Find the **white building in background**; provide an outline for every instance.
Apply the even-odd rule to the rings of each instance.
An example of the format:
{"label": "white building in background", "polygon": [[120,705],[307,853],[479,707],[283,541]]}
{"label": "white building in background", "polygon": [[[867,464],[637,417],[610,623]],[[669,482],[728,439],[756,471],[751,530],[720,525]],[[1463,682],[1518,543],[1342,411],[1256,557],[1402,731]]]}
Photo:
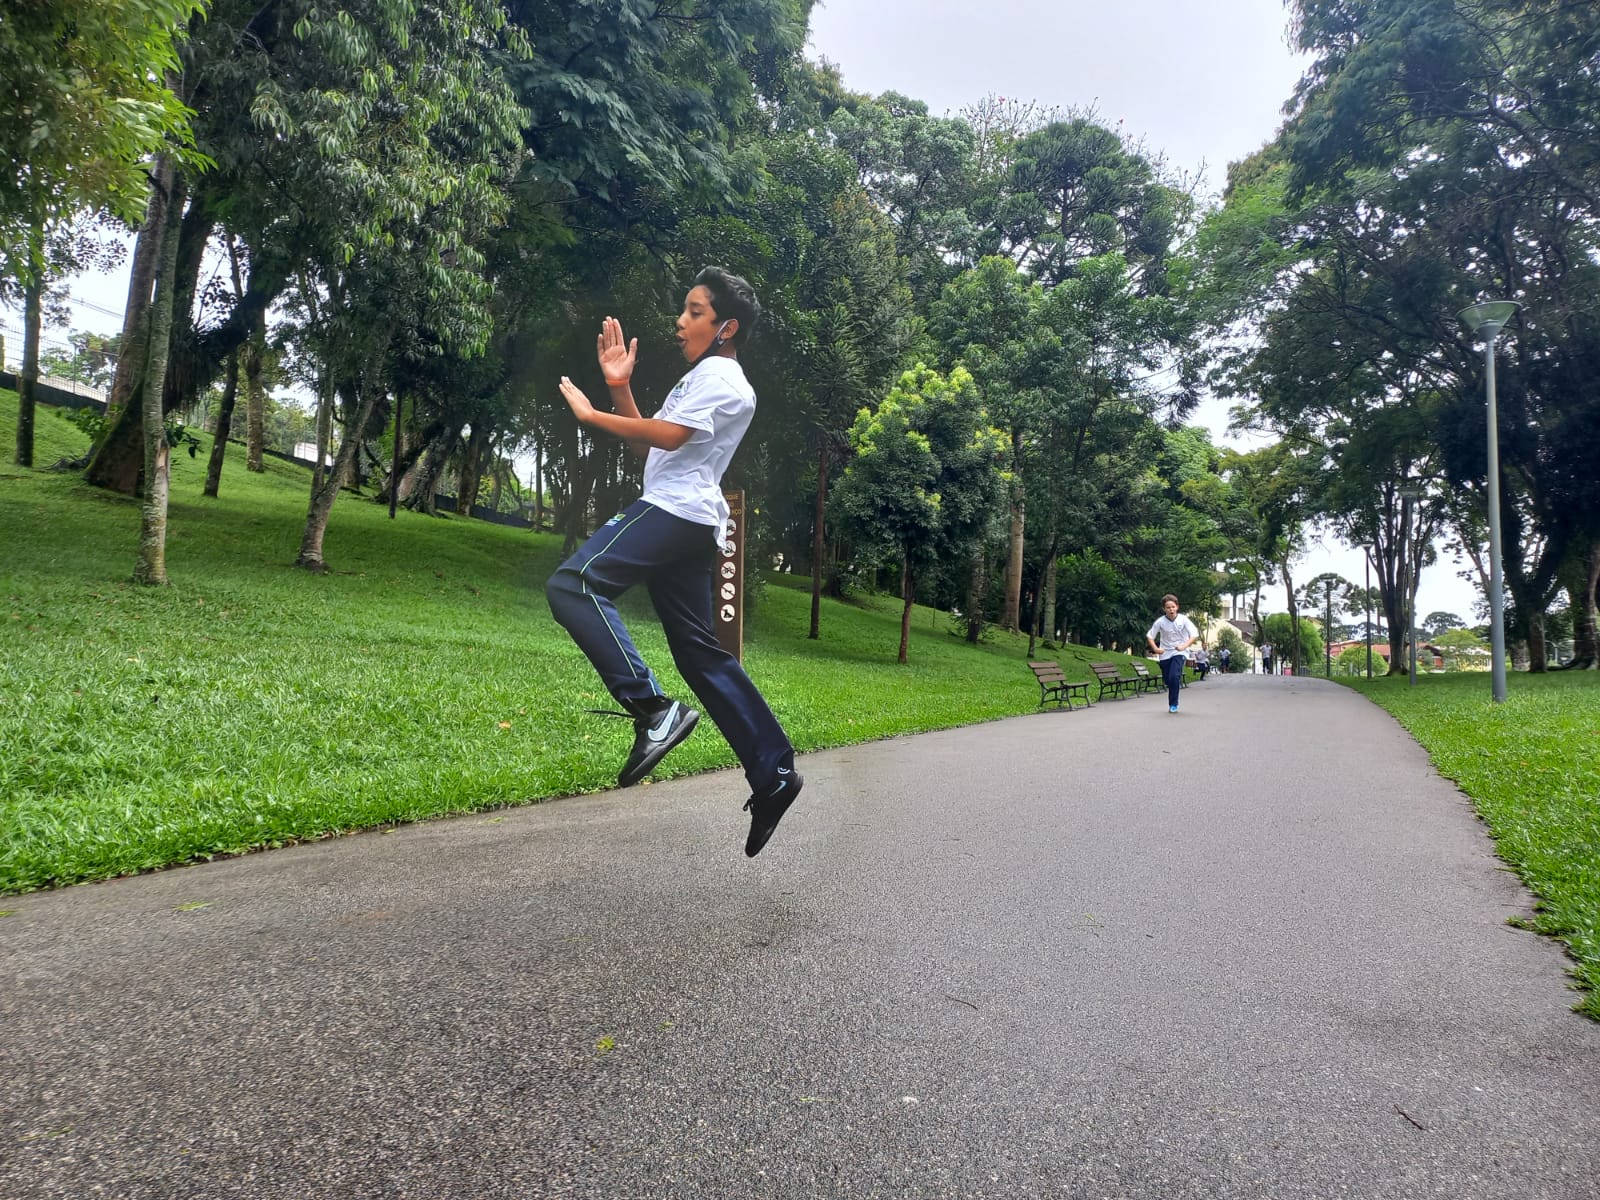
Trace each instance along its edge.
{"label": "white building in background", "polygon": [[[317,448],[315,442],[296,442],[292,450],[292,457],[307,464],[315,464]],[[332,453],[325,455],[324,467],[331,467],[335,461]]]}

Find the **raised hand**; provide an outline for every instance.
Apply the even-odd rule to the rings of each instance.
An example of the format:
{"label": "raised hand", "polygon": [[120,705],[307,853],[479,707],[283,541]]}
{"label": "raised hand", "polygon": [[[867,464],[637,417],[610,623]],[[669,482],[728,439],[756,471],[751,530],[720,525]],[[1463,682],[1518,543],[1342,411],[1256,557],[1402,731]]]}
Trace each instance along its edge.
{"label": "raised hand", "polygon": [[597,337],[597,359],[608,386],[618,387],[627,385],[635,366],[637,350],[637,338],[627,343],[620,322],[610,316],[605,316],[601,332]]}
{"label": "raised hand", "polygon": [[586,394],[571,381],[569,377],[562,376],[559,385],[560,390],[580,424],[587,424],[595,411]]}

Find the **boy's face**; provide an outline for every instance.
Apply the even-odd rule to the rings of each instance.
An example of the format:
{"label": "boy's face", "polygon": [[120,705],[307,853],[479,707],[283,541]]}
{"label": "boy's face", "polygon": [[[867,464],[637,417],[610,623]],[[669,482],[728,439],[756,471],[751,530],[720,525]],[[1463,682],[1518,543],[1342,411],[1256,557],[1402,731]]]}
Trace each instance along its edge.
{"label": "boy's face", "polygon": [[1169,619],[1175,619],[1178,612],[1178,604],[1170,600],[1165,602],[1163,606],[1165,614]]}
{"label": "boy's face", "polygon": [[725,340],[731,340],[738,327],[737,321],[719,319],[712,306],[711,294],[705,286],[699,285],[690,289],[685,298],[683,309],[676,323],[677,342],[686,361],[695,362],[706,352],[722,328]]}

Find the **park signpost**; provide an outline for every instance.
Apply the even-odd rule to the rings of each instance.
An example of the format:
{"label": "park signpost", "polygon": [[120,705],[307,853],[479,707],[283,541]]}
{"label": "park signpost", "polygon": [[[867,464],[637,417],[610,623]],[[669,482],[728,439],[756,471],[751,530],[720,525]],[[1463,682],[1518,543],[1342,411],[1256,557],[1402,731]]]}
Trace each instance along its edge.
{"label": "park signpost", "polygon": [[719,645],[742,662],[742,627],[744,587],[745,497],[743,490],[723,492],[730,511],[729,527],[719,545],[713,589],[714,623]]}

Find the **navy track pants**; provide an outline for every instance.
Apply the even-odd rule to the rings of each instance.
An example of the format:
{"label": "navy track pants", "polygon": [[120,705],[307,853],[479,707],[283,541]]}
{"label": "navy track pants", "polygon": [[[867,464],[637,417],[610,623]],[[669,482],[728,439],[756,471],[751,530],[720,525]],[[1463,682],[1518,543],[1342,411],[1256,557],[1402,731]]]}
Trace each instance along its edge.
{"label": "navy track pants", "polygon": [[1185,660],[1184,655],[1174,655],[1161,660],[1160,664],[1163,677],[1168,689],[1169,708],[1179,705],[1179,694],[1182,683]]}
{"label": "navy track pants", "polygon": [[644,663],[613,602],[634,585],[645,584],[662,624],[675,664],[702,707],[732,747],[754,791],[771,784],[779,766],[793,767],[793,748],[772,711],[739,662],[718,643],[713,626],[716,544],[711,527],[687,521],[640,499],[605,524],[550,577],[545,589],[552,613],[592,663],[607,688],[620,703],[662,695],[654,675]]}

